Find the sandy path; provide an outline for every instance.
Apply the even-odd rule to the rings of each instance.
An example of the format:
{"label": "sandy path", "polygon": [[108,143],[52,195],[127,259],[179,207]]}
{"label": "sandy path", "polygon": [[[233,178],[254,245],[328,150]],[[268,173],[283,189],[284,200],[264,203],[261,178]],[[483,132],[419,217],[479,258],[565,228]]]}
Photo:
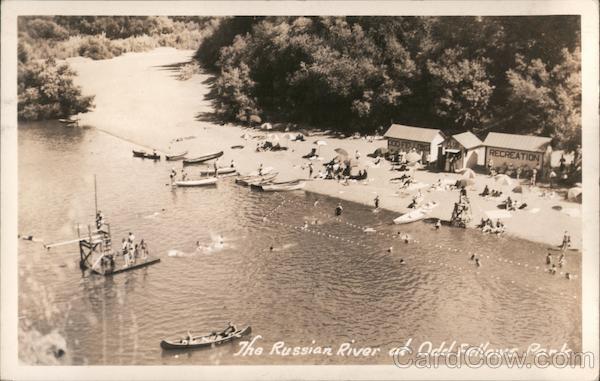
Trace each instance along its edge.
{"label": "sandy path", "polygon": [[[363,139],[345,139],[310,137],[304,142],[289,142],[282,133],[278,133],[281,144],[290,147],[288,151],[255,153],[256,140],[241,138],[244,131],[254,136],[264,133],[232,125],[222,126],[207,122],[201,122],[194,119],[198,113],[211,111],[211,105],[205,98],[208,88],[205,81],[210,77],[198,74],[188,81],[179,81],[174,78],[175,72],[167,70],[160,65],[189,61],[193,52],[162,48],[151,52],[127,54],[110,60],[97,61],[81,58],[68,60],[79,74],[77,81],[86,94],[96,94],[96,109],[82,117],[83,125],[90,125],[135,143],[132,148],[137,145],[156,148],[163,152],[177,152],[188,150],[191,156],[222,150],[226,153],[220,160],[220,165],[228,164],[233,159],[241,172],[254,171],[260,163],[278,169],[280,179],[306,178],[309,170],[302,168],[309,162],[301,157],[313,148],[315,139],[326,140],[328,145],[320,147],[320,154],[327,161],[335,156],[334,148],[343,148],[352,155],[357,150],[362,154],[355,171],[368,167],[369,179],[366,183],[352,183],[346,186],[331,180],[315,180],[307,183],[306,190],[371,205],[376,194],[380,195],[381,207],[404,213],[415,191],[398,195],[398,185],[389,183],[389,179],[399,176],[399,172],[391,171],[388,162],[383,162],[377,167],[373,167],[373,161],[365,155],[387,144],[382,140],[371,142]],[[504,220],[508,233],[522,238],[558,246],[566,229],[571,233],[574,247],[581,248],[581,205],[565,201],[559,198],[543,199],[534,192],[527,192],[523,195],[511,193],[511,197],[527,202],[529,206],[525,211],[511,212],[512,217]],[[473,209],[474,224],[481,220],[485,211],[498,210],[496,206],[505,196],[494,200],[486,200],[476,195],[487,184],[506,193],[510,189],[500,189],[489,176],[478,175],[473,186],[468,189]],[[425,201],[435,200],[441,205],[432,211],[431,216],[449,220],[454,202],[458,199],[458,191],[429,191],[424,190]],[[418,171],[415,176],[418,181],[431,184],[440,179],[457,179],[461,175]],[[195,136],[196,138],[172,144],[173,138]],[[315,174],[323,167],[319,161],[313,161]],[[231,145],[243,144],[245,149],[231,150]],[[551,208],[557,205],[562,206],[562,212]]]}

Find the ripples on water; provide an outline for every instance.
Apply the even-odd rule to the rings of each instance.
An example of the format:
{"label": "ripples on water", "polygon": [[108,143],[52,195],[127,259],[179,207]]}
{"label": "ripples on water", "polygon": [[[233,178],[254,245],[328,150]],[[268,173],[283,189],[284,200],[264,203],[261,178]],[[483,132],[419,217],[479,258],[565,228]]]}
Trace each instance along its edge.
{"label": "ripples on water", "polygon": [[[453,229],[434,230],[423,222],[399,227],[389,224],[395,215],[384,211],[373,213],[369,207],[347,203],[342,218],[332,217],[337,200],[306,193],[276,194],[257,193],[233,184],[233,178],[220,180],[217,187],[177,189],[168,186],[168,173],[173,163],[145,161],[131,157],[131,145],[95,130],[31,124],[19,128],[19,231],[53,242],[76,237],[78,220],[83,232],[94,217],[93,175],[97,174],[99,206],[109,220],[116,243],[130,231],[147,240],[151,251],[161,257],[161,264],[110,278],[82,276],[77,267],[77,246],[58,247],[47,252],[37,243],[19,241],[19,318],[43,331],[59,330],[66,339],[70,360],[75,364],[149,364],[392,363],[386,352],[413,337],[413,343],[428,342],[488,343],[494,348],[525,348],[533,342],[558,349],[564,343],[575,349],[580,349],[580,278],[571,281],[543,272],[546,247],[531,242]],[[284,340],[289,346],[316,345],[338,347],[342,342],[355,340],[357,346],[381,346],[384,355],[370,359],[335,357],[233,357],[239,346],[235,343],[209,350],[175,354],[160,351],[159,340],[190,330],[202,333],[223,327],[227,321],[252,324],[253,334],[263,336],[261,344],[268,352],[274,342]],[[564,271],[580,274],[579,253],[571,253]],[[405,244],[395,237],[398,231],[407,232],[417,243]],[[478,270],[469,258],[472,251],[480,256],[483,265]],[[366,226],[376,229],[376,233],[363,233]],[[301,229],[305,220],[310,222],[307,230]],[[49,304],[56,310],[48,314]]]}

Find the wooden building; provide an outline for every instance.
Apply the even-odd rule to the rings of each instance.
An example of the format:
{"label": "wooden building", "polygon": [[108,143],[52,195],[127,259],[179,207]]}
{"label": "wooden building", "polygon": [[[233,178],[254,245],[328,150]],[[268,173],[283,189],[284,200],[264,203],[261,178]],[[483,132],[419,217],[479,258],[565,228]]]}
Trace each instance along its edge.
{"label": "wooden building", "polygon": [[415,149],[415,151],[423,156],[428,156],[430,162],[436,161],[438,156],[438,146],[443,143],[445,136],[440,130],[434,129],[407,126],[398,124],[392,124],[384,135],[388,142],[388,148],[391,153],[404,152],[409,152]]}
{"label": "wooden building", "polygon": [[549,158],[553,149],[550,146],[551,138],[545,137],[510,134],[490,132],[483,143],[485,147],[485,159],[486,165],[489,165],[491,159],[493,168],[508,166],[516,168],[520,168],[530,169],[537,168],[541,173],[545,166],[549,166],[550,162]]}
{"label": "wooden building", "polygon": [[439,170],[450,171],[452,166],[455,171],[463,168],[473,168],[476,166],[485,166],[485,147],[483,147],[483,142],[475,135],[469,131],[454,135],[453,135],[445,140],[443,154],[444,152],[444,159],[440,163]]}

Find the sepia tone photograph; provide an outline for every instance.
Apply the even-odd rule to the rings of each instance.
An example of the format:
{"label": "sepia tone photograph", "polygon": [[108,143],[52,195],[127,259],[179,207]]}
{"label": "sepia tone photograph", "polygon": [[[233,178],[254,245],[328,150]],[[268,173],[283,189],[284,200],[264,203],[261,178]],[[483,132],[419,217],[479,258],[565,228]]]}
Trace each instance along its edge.
{"label": "sepia tone photograph", "polygon": [[16,356],[20,366],[72,366],[385,365],[400,378],[402,368],[495,366],[597,368],[597,360],[584,341],[584,255],[593,255],[596,266],[589,286],[597,289],[598,246],[585,249],[584,216],[599,209],[596,198],[586,207],[586,155],[594,156],[589,177],[597,185],[597,151],[584,151],[582,104],[582,18],[581,14],[449,15],[333,15],[311,11],[300,15],[178,13],[149,15],[48,14],[33,11],[15,16],[15,115],[16,259]]}

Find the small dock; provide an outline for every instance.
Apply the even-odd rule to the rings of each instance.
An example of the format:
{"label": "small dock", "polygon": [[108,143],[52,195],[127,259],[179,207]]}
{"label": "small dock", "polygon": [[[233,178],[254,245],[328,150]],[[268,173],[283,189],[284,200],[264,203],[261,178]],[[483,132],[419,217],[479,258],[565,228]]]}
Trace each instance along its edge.
{"label": "small dock", "polygon": [[110,276],[145,267],[149,266],[156,263],[160,262],[160,258],[155,258],[149,257],[145,260],[140,260],[140,261],[128,266],[123,265],[117,268],[113,269],[106,267],[104,269],[100,268],[93,268],[92,271],[96,274],[106,276]]}

